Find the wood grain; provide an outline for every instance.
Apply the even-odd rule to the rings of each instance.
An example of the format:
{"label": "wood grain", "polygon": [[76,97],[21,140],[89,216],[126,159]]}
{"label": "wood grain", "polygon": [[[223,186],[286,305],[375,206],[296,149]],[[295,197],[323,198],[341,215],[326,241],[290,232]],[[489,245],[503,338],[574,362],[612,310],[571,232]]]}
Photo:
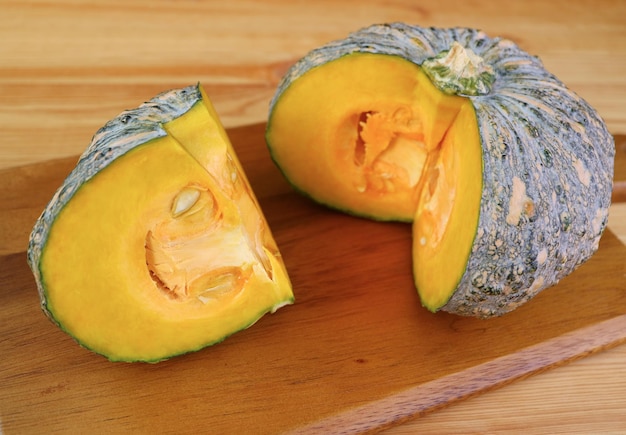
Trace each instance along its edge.
{"label": "wood grain", "polygon": [[[0,222],[11,222],[11,234],[3,230],[0,245],[8,248],[0,257],[0,281],[7,285],[0,294],[0,315],[5,321],[0,327],[0,371],[5,382],[0,394],[3,426],[7,433],[33,433],[43,425],[54,432],[78,423],[75,429],[192,432],[209,426],[219,433],[241,433],[254,428],[254,433],[274,433],[286,431],[326,432],[340,424],[348,432],[380,430],[529,375],[626,342],[626,300],[622,297],[626,248],[610,230],[604,234],[599,252],[567,279],[509,315],[487,321],[426,312],[419,304],[410,273],[410,226],[362,220],[320,207],[292,191],[268,157],[263,138],[264,124],[229,129],[229,135],[262,206],[291,275],[297,302],[216,346],[156,365],[112,363],[83,349],[45,319],[39,309],[34,281],[25,261],[25,240],[35,218],[76,161],[76,157],[0,171]],[[175,406],[160,406],[164,393]]]}
{"label": "wood grain", "polygon": [[615,137],[615,145],[616,149],[614,186],[612,198],[612,202],[626,202],[626,136],[620,135]]}
{"label": "wood grain", "polygon": [[[191,0],[167,1],[0,0],[0,60],[0,168],[21,168],[5,183],[0,200],[12,204],[0,215],[0,273],[18,277],[15,286],[3,284],[0,294],[0,328],[0,394],[7,389],[15,395],[0,402],[0,427],[3,433],[40,433],[50,420],[58,431],[88,431],[94,418],[110,413],[106,426],[108,432],[127,432],[135,420],[153,420],[154,428],[163,420],[157,415],[161,409],[181,408],[164,427],[183,432],[195,423],[186,421],[204,397],[220,393],[232,405],[236,399],[228,395],[230,384],[210,390],[205,378],[226,359],[215,357],[203,359],[204,373],[178,364],[139,375],[143,383],[126,381],[138,368],[115,369],[93,361],[41,318],[23,257],[24,240],[39,210],[34,204],[43,203],[102,122],[164,90],[202,81],[227,127],[261,124],[266,119],[267,106],[281,75],[295,60],[314,47],[375,22],[400,20],[423,25],[477,27],[492,35],[505,35],[541,58],[549,69],[598,109],[614,135],[626,134],[626,25],[626,2],[618,0],[529,1],[525,0],[504,2],[440,0],[390,0],[291,2],[285,0],[209,2]],[[626,346],[621,346],[478,396],[387,430],[391,433],[551,433],[626,432]],[[616,204],[610,209],[610,232],[626,243],[626,203]],[[255,397],[273,389],[269,380],[261,377],[237,397],[247,397],[253,390]],[[27,198],[19,195],[33,173],[49,178],[39,190],[29,189]],[[623,141],[616,160],[616,195],[623,190],[623,161]],[[255,420],[234,405],[226,420],[240,416],[250,424]],[[15,351],[23,360],[14,368],[2,363]],[[169,376],[178,383],[172,394],[164,378]],[[296,249],[325,247],[300,241]],[[253,368],[256,355],[241,354]],[[24,166],[52,160],[47,168]],[[315,264],[313,269],[326,273],[333,268]],[[291,389],[306,389],[307,382],[295,382]],[[404,363],[396,360],[391,377]],[[329,367],[318,368],[322,380]],[[73,375],[92,370],[88,378]],[[213,411],[207,411],[211,422],[217,417]],[[318,350],[302,358],[317,358]],[[268,193],[280,186],[267,186]],[[623,275],[618,288],[625,288]]]}
{"label": "wood grain", "polygon": [[527,51],[540,57],[547,68],[593,105],[604,118],[613,134],[626,133],[623,102],[626,97],[626,30],[622,20],[626,13],[626,3],[620,0],[578,1],[509,0],[499,8],[484,0],[463,3],[456,0],[395,1],[365,0],[360,2],[327,0],[308,2],[234,0],[230,2],[146,0],[127,1],[27,0],[0,0],[3,22],[1,27],[0,102],[0,168],[80,154],[102,122],[164,90],[202,81],[226,127],[265,122],[269,102],[279,80],[289,66],[308,51],[331,40],[344,37],[351,31],[377,22],[402,21],[428,26],[463,26],[483,29],[487,34],[509,37]]}
{"label": "wood grain", "polygon": [[449,405],[455,401],[462,400],[554,367],[595,353],[625,342],[626,338],[623,333],[626,328],[626,314],[546,341],[460,372],[449,375],[400,392],[391,396],[347,411],[290,432],[295,435],[330,433],[340,427],[342,434],[356,434],[377,432]]}

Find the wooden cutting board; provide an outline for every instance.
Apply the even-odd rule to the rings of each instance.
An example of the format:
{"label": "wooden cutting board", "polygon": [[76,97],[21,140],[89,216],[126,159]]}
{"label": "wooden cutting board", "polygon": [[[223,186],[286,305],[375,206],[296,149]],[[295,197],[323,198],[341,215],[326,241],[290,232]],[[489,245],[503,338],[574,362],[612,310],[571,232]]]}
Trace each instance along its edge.
{"label": "wooden cutting board", "polygon": [[[260,320],[257,324],[210,348],[154,365],[113,363],[82,348],[48,321],[40,311],[34,280],[26,263],[25,250],[30,229],[50,197],[75,164],[75,157],[0,171],[0,414],[3,433],[37,433],[71,429],[77,432],[128,432],[277,433],[286,431],[324,433],[374,431],[435,410],[443,406],[626,341],[625,246],[607,229],[597,254],[574,273],[521,308],[501,318],[485,320],[458,317],[444,313],[433,314],[422,309],[412,283],[410,250],[411,230],[408,224],[378,223],[349,216],[321,207],[292,191],[269,159],[263,139],[264,125],[258,124],[228,131],[280,247],[294,286],[296,303]],[[623,173],[620,168],[616,194],[623,194]],[[619,137],[618,152],[626,142]],[[625,162],[620,153],[616,167]]]}

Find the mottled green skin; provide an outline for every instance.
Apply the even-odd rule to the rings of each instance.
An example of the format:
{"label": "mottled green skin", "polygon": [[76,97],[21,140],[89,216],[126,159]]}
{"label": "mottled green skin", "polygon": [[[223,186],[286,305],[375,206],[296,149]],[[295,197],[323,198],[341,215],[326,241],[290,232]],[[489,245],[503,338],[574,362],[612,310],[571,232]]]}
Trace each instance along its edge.
{"label": "mottled green skin", "polygon": [[[346,55],[361,52],[400,56],[419,65],[445,51],[456,41],[477,55],[490,67],[495,77],[488,92],[477,95],[458,93],[470,99],[475,109],[483,153],[483,190],[478,227],[466,269],[454,293],[441,309],[458,314],[485,318],[504,314],[523,304],[542,290],[555,284],[591,257],[596,250],[606,225],[611,196],[615,147],[613,138],[595,110],[545,69],[539,59],[525,52],[508,39],[492,38],[477,30],[462,28],[444,29],[420,27],[394,23],[368,27],[311,52],[293,66],[284,77],[271,103],[270,113],[284,90],[311,69]],[[519,214],[521,197],[526,205]]]}

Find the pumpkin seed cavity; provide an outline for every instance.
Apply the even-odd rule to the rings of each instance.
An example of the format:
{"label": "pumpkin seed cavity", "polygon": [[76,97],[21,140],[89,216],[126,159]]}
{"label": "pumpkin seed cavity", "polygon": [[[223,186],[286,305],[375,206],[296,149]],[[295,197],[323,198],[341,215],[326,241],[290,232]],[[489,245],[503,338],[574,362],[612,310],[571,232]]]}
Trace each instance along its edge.
{"label": "pumpkin seed cavity", "polygon": [[[257,235],[261,230],[257,226],[263,221],[250,214],[242,214],[243,221],[231,223],[224,215],[215,196],[207,188],[193,185],[181,189],[172,200],[169,215],[164,215],[163,220],[157,224],[147,233],[145,242],[146,260],[149,274],[159,291],[170,300],[182,302],[193,300],[206,304],[211,301],[226,297],[233,297],[241,291],[252,276],[257,275],[266,280],[271,279],[271,269],[262,246],[255,246],[262,241]],[[254,234],[249,233],[255,227]]]}
{"label": "pumpkin seed cavity", "polygon": [[361,193],[368,192],[380,194],[395,192],[399,190],[413,190],[420,180],[427,153],[421,128],[421,123],[416,119],[412,117],[412,111],[406,107],[400,107],[392,113],[377,111],[362,112],[358,117],[357,135],[354,147],[354,164],[359,170],[359,176],[355,185],[356,189]]}
{"label": "pumpkin seed cavity", "polygon": [[447,169],[452,162],[452,153],[442,152],[441,144],[426,144],[422,129],[422,123],[412,115],[413,110],[403,106],[390,113],[375,111],[362,112],[358,118],[357,136],[354,146],[354,164],[360,171],[360,175],[355,184],[356,190],[362,193],[385,194],[404,190],[411,191],[410,197],[414,199],[416,210],[419,206],[420,232],[420,243],[435,245],[441,240],[450,216],[455,194],[454,174]]}

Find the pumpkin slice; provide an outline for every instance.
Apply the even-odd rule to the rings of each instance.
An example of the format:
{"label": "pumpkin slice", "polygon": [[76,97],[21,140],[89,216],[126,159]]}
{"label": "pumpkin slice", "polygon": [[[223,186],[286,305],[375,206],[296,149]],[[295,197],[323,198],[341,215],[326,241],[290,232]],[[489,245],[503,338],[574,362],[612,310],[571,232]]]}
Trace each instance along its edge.
{"label": "pumpkin slice", "polygon": [[615,149],[613,139],[597,112],[544,68],[539,59],[526,53],[510,40],[489,37],[479,30],[463,28],[441,29],[393,23],[372,25],[309,52],[288,70],[271,100],[266,139],[275,163],[295,188],[322,204],[354,214],[380,220],[413,221],[413,274],[423,305],[432,311],[442,311],[485,318],[508,313],[569,274],[593,255],[606,225],[611,196]]}
{"label": "pumpkin slice", "polygon": [[165,93],[134,110],[123,113],[100,130],[74,170],[65,181],[36,224],[31,236],[28,257],[36,278],[44,311],[53,321],[85,347],[116,361],[158,361],[205,347],[251,325],[263,315],[293,301],[291,286],[278,249],[234,151],[206,95],[199,86]]}
{"label": "pumpkin slice", "polygon": [[444,137],[438,149],[430,155],[431,160],[425,171],[423,184],[413,224],[413,272],[416,286],[420,291],[421,300],[425,307],[434,312],[445,305],[456,288],[465,270],[478,225],[482,186],[482,159],[478,129],[475,120],[475,114],[472,106],[466,101]]}

